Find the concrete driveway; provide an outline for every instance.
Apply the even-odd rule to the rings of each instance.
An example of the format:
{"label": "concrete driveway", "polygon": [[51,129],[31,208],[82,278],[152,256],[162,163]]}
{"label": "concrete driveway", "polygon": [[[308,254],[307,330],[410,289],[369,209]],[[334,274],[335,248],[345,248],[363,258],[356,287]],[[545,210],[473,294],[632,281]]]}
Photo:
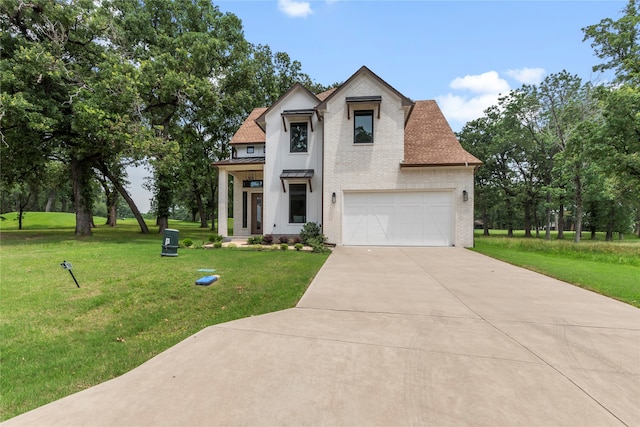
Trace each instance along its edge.
{"label": "concrete driveway", "polygon": [[369,426],[463,426],[639,426],[640,418],[640,310],[596,294],[459,248],[367,248],[337,247],[296,308],[209,327],[123,376],[6,421],[2,426],[170,426],[278,426],[282,425]]}

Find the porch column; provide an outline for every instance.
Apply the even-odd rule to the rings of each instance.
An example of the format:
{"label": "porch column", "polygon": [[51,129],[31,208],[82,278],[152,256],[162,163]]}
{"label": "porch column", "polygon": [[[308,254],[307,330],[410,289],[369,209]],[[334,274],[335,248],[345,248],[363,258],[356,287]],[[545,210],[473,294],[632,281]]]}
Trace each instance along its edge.
{"label": "porch column", "polygon": [[226,170],[218,167],[218,234],[224,237],[228,237],[228,198],[228,174]]}

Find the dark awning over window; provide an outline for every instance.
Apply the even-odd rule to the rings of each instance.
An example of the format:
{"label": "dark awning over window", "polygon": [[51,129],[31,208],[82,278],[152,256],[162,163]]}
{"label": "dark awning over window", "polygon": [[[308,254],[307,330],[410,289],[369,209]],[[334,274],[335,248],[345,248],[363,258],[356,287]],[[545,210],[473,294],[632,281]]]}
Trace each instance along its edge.
{"label": "dark awning over window", "polygon": [[281,115],[286,116],[312,116],[316,110],[312,109],[297,109],[295,110],[284,110],[281,114]]}
{"label": "dark awning over window", "polygon": [[347,111],[347,118],[350,119],[351,117],[351,107],[357,108],[356,106],[363,104],[377,104],[377,118],[380,119],[380,105],[382,100],[382,96],[378,95],[373,95],[371,96],[364,96],[346,97],[346,102],[348,106]]}
{"label": "dark awning over window", "polygon": [[285,117],[289,117],[290,120],[297,117],[304,117],[308,119],[311,126],[311,130],[313,133],[313,122],[311,118],[315,111],[315,109],[299,109],[295,110],[285,110],[281,113],[283,125],[284,127],[284,131],[287,132],[287,128],[286,124]]}
{"label": "dark awning over window", "polygon": [[346,102],[349,103],[380,103],[383,97],[379,96],[357,96],[355,97],[346,97]]}
{"label": "dark awning over window", "polygon": [[280,176],[281,182],[282,182],[283,192],[286,192],[286,188],[284,184],[284,180],[291,179],[304,179],[308,180],[310,192],[312,192],[311,179],[314,174],[314,169],[291,169],[289,170],[283,170]]}
{"label": "dark awning over window", "polygon": [[313,177],[314,173],[314,169],[296,169],[292,170],[283,170],[280,176],[281,179],[307,179]]}

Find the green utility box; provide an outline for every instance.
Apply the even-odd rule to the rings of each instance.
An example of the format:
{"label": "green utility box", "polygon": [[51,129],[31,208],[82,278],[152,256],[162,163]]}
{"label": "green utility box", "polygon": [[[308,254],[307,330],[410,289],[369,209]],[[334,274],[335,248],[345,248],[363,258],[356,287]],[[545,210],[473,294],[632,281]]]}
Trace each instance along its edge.
{"label": "green utility box", "polygon": [[164,232],[162,251],[161,255],[174,257],[178,256],[179,236],[179,231],[172,229],[165,229]]}

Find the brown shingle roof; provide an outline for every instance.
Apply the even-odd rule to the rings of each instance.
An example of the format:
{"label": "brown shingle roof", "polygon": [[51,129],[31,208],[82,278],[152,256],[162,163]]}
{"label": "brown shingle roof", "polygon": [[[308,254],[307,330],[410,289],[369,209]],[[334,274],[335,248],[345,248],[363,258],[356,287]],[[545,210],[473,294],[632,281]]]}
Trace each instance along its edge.
{"label": "brown shingle roof", "polygon": [[481,165],[481,161],[463,149],[436,102],[432,100],[416,101],[405,126],[404,159],[402,166],[441,166],[464,165]]}
{"label": "brown shingle roof", "polygon": [[239,128],[230,141],[230,144],[239,144],[262,143],[266,142],[265,133],[257,124],[255,120],[265,112],[268,108],[255,108],[249,115]]}
{"label": "brown shingle roof", "polygon": [[334,92],[337,88],[338,87],[335,87],[315,95],[321,101],[323,101]]}

